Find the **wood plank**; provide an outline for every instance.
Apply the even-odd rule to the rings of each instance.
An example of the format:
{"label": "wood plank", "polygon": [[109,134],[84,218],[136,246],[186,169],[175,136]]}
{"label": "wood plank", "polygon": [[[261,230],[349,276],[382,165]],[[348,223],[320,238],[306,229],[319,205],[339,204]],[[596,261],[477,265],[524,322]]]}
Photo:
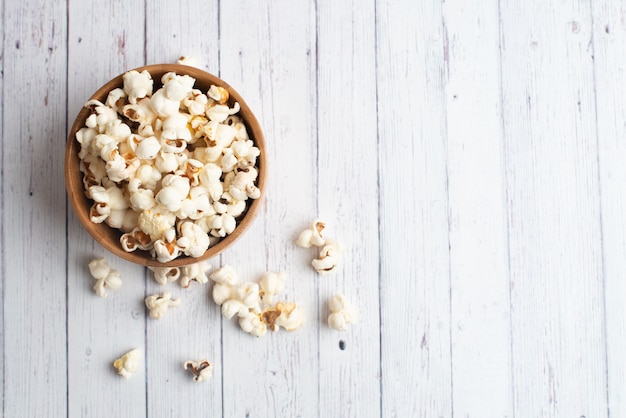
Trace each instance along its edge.
{"label": "wood plank", "polygon": [[504,176],[500,84],[499,25],[498,1],[491,1],[470,5],[461,1],[447,1],[443,6],[444,29],[447,42],[447,74],[446,97],[449,213],[450,221],[451,319],[453,400],[453,414],[460,416],[512,416],[512,383],[510,349],[510,330],[506,180]]}
{"label": "wood plank", "polygon": [[288,275],[287,287],[280,299],[294,301],[301,305],[307,316],[305,327],[293,333],[283,331],[257,339],[240,331],[235,321],[223,321],[224,416],[317,416],[320,407],[318,401],[318,331],[320,316],[317,297],[317,281],[310,267],[310,253],[294,246],[297,235],[316,215],[315,71],[315,12],[313,3],[283,1],[246,2],[242,1],[221,2],[220,62],[221,76],[241,93],[258,117],[265,133],[269,169],[266,199],[263,209],[250,230],[230,249],[223,255],[223,261],[237,268],[244,280],[256,281],[264,271],[285,271]]}
{"label": "wood plank", "polygon": [[[68,211],[68,245],[67,249],[68,299],[68,407],[70,416],[146,416],[146,394],[145,356],[146,352],[144,293],[145,289],[145,270],[116,257],[97,244],[84,230],[70,207]],[[69,127],[85,101],[105,82],[129,69],[143,65],[144,59],[143,29],[137,28],[137,21],[142,22],[144,14],[143,1],[105,3],[71,3],[69,14],[68,120]],[[99,298],[92,289],[94,281],[87,267],[90,260],[97,257],[105,257],[113,269],[119,270],[123,283],[121,289],[110,291],[106,299]],[[137,347],[142,353],[144,367],[128,381],[117,375],[112,366],[114,360],[126,352]],[[94,54],[94,51],[111,51],[105,54]]]}
{"label": "wood plank", "polygon": [[4,347],[5,363],[3,368],[4,390],[3,416],[65,416],[67,412],[66,386],[66,273],[65,204],[63,170],[66,100],[66,3],[25,1],[4,3],[3,84],[2,102],[12,104],[4,107],[2,131],[3,144],[2,169],[3,211],[2,215],[3,233],[2,254],[4,290]]}
{"label": "wood plank", "polygon": [[545,3],[541,1],[501,3],[502,78],[509,231],[513,365],[515,416],[607,416],[603,286],[596,131],[593,83],[593,59],[590,2]]}
{"label": "wood plank", "polygon": [[[343,248],[343,260],[334,273],[316,278],[319,282],[319,298],[322,318],[319,337],[320,363],[320,416],[364,417],[380,412],[380,366],[379,281],[377,172],[376,99],[375,2],[318,1],[318,101],[318,205],[320,217],[328,222],[327,236],[336,238]],[[344,294],[361,312],[359,323],[351,326],[346,332],[338,332],[325,325],[329,313],[328,300],[337,293]]]}
{"label": "wood plank", "polygon": [[382,416],[451,416],[450,291],[447,178],[446,173],[445,66],[445,41],[442,22],[441,5],[413,2],[409,5],[378,1],[376,5],[377,21],[378,117],[380,236],[380,261],[382,385]]}
{"label": "wood plank", "polygon": [[[5,338],[5,316],[4,307],[0,311],[0,344],[2,348],[2,357],[0,360],[0,370],[2,370],[2,378],[0,382],[0,404],[3,405],[4,412],[5,387],[5,360],[8,356],[6,349]],[[4,193],[3,170],[0,169],[0,244],[1,248],[5,248],[4,221],[4,217],[3,213],[5,196]],[[4,291],[6,274],[4,252],[0,250],[0,296],[3,306],[5,305]],[[0,101],[0,141],[4,142],[4,95]],[[4,79],[4,51],[0,56],[0,91],[3,91]],[[0,33],[4,34],[4,17],[0,21]],[[3,154],[4,146],[0,144],[0,161],[3,161]],[[0,8],[4,9],[4,0],[0,0]]]}
{"label": "wood plank", "polygon": [[[187,289],[181,289],[178,283],[161,287],[150,278],[148,282],[147,294],[156,294],[168,289],[174,297],[182,298],[182,304],[168,312],[162,320],[147,319],[147,334],[148,388],[147,392],[148,410],[151,416],[222,416],[222,382],[220,314],[210,301],[209,285],[192,282]],[[181,55],[194,57],[204,70],[217,75],[219,71],[219,1],[201,2],[186,0],[181,2],[160,3],[146,2],[146,55],[148,64],[175,63]],[[213,365],[213,378],[204,382],[194,382],[189,372],[183,370],[183,363],[188,360],[208,359]],[[201,17],[201,26],[193,25],[190,16]],[[220,265],[219,256],[207,262],[215,268]]]}
{"label": "wood plank", "polygon": [[626,98],[624,94],[626,82],[626,13],[623,2],[600,1],[593,3],[593,44],[595,83],[595,91],[599,161],[604,273],[604,290],[606,321],[606,335],[608,386],[608,409],[610,416],[617,416],[626,409],[626,363],[624,354],[626,350],[626,306],[623,302],[623,297],[626,293],[626,284],[623,279],[626,268],[626,193],[624,189],[626,182],[626,145],[623,140],[626,136]]}

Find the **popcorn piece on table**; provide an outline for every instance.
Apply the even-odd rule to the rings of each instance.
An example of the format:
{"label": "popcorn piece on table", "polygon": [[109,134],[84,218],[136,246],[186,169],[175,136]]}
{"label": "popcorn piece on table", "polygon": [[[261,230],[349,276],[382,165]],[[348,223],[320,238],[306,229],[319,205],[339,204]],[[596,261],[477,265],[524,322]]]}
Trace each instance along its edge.
{"label": "popcorn piece on table", "polygon": [[93,278],[96,279],[96,283],[93,288],[98,296],[103,297],[107,297],[106,288],[115,290],[121,287],[122,283],[118,270],[111,269],[107,262],[104,258],[96,258],[89,262],[88,267]]}
{"label": "popcorn piece on table", "polygon": [[320,247],[325,245],[325,240],[322,233],[326,226],[325,222],[319,219],[317,219],[312,222],[311,228],[305,230],[300,233],[296,242],[297,246],[305,248],[309,248],[312,246],[316,246]]}
{"label": "popcorn piece on table", "polygon": [[335,270],[340,261],[341,257],[341,251],[337,242],[335,241],[328,240],[326,245],[322,249],[319,254],[318,258],[312,260],[311,264],[318,273],[323,274],[327,274]]}
{"label": "popcorn piece on table", "polygon": [[284,303],[278,302],[274,308],[266,309],[262,314],[263,322],[273,331],[277,331],[281,327],[288,331],[294,331],[302,327],[304,323],[304,314],[301,308],[294,303],[290,302]]}
{"label": "popcorn piece on table", "polygon": [[193,380],[196,382],[201,382],[210,378],[211,378],[213,369],[212,364],[208,360],[204,359],[205,360],[193,361],[189,360],[184,362],[183,366],[185,370],[190,370],[193,375]]}
{"label": "popcorn piece on table", "polygon": [[149,314],[151,318],[160,319],[165,313],[169,307],[174,307],[180,305],[181,301],[180,299],[175,299],[171,298],[170,292],[166,291],[159,295],[151,295],[145,298],[145,302],[146,306],[149,310]]}
{"label": "popcorn piece on table", "polygon": [[138,369],[141,356],[141,353],[139,349],[133,349],[114,361],[113,366],[117,370],[118,374],[127,379],[133,375]]}
{"label": "popcorn piece on table", "polygon": [[283,272],[273,273],[275,272],[266,272],[262,277],[259,284],[261,292],[260,291],[262,302],[271,306],[273,297],[281,293],[285,289],[286,274]]}
{"label": "popcorn piece on table", "polygon": [[204,262],[198,262],[181,268],[182,271],[180,284],[183,288],[187,288],[190,284],[191,281],[196,281],[201,284],[204,284],[208,282],[207,272],[209,271],[211,267],[208,263]]}
{"label": "popcorn piece on table", "polygon": [[182,55],[177,61],[177,64],[190,66],[192,67],[201,68],[201,66],[199,62],[195,57],[191,56],[186,56]]}
{"label": "popcorn piece on table", "polygon": [[338,293],[329,300],[329,306],[331,313],[328,318],[328,325],[332,328],[339,331],[345,331],[349,324],[357,323],[359,314],[357,309],[350,302],[346,297]]}

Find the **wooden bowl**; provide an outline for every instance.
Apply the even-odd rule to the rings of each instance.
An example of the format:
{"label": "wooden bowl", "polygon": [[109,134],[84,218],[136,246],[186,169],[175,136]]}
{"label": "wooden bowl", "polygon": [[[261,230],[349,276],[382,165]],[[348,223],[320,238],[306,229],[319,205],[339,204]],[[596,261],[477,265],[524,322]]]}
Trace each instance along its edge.
{"label": "wooden bowl", "polygon": [[[257,160],[258,176],[257,185],[261,192],[261,198],[247,200],[247,209],[237,220],[237,225],[234,231],[209,248],[201,257],[195,258],[182,255],[168,263],[161,263],[154,259],[148,251],[137,250],[133,252],[127,252],[122,249],[120,242],[122,232],[103,223],[97,224],[90,221],[89,214],[93,201],[86,196],[83,184],[83,175],[79,168],[79,157],[80,145],[75,138],[76,132],[84,126],[86,119],[90,114],[90,110],[86,108],[81,109],[72,126],[66,146],[65,161],[65,179],[69,200],[77,216],[83,226],[95,240],[112,253],[124,259],[143,266],[174,267],[192,264],[216,256],[232,245],[249,227],[260,209],[265,190],[267,168],[264,138],[261,128],[256,118],[239,93],[220,78],[196,68],[177,64],[160,64],[135,68],[139,72],[146,70],[151,74],[155,84],[154,89],[159,88],[161,77],[168,72],[175,72],[179,75],[188,75],[196,79],[195,87],[205,93],[213,84],[224,88],[230,93],[229,106],[233,106],[234,102],[238,102],[241,108],[238,114],[244,121],[250,138],[261,152]],[[123,86],[123,74],[109,81],[95,92],[90,98],[105,102],[109,92],[114,89]]]}

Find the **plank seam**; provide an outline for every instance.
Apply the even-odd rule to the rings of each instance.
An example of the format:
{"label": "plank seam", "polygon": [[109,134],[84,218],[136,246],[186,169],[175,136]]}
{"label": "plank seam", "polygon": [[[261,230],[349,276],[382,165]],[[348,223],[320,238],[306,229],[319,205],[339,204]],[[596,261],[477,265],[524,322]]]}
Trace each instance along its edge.
{"label": "plank seam", "polygon": [[596,160],[597,170],[598,192],[599,229],[600,237],[600,257],[602,281],[603,308],[604,346],[606,403],[607,413],[607,417],[610,416],[609,377],[608,340],[608,335],[606,297],[606,279],[604,241],[604,228],[602,204],[602,186],[600,164],[600,149],[598,117],[597,77],[595,55],[595,36],[594,25],[595,21],[593,5],[591,1],[589,7],[591,26],[591,45],[592,69],[594,98],[596,149]]}

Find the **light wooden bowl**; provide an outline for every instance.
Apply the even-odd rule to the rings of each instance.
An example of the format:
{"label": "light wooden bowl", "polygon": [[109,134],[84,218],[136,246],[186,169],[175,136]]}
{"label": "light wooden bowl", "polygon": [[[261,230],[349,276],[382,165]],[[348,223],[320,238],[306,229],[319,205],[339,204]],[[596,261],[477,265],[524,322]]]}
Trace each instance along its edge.
{"label": "light wooden bowl", "polygon": [[[66,146],[65,161],[65,179],[69,200],[80,222],[93,238],[105,248],[114,254],[126,260],[143,266],[176,267],[192,264],[216,256],[232,245],[250,226],[260,209],[265,191],[267,167],[265,143],[261,127],[254,115],[239,93],[220,78],[196,68],[177,64],[160,64],[135,68],[140,72],[146,69],[151,75],[155,84],[155,90],[160,87],[160,80],[165,73],[173,71],[180,75],[188,75],[196,79],[195,87],[206,93],[212,84],[223,87],[230,93],[229,105],[233,106],[234,102],[238,102],[241,108],[238,114],[244,121],[250,137],[261,152],[257,160],[258,176],[257,185],[261,192],[261,198],[248,201],[247,209],[237,220],[237,225],[234,231],[209,248],[201,257],[194,258],[183,255],[167,263],[161,263],[154,259],[148,251],[137,250],[133,252],[127,252],[123,250],[120,243],[121,231],[110,227],[105,223],[97,224],[90,221],[89,214],[93,201],[86,197],[82,179],[83,175],[80,170],[78,154],[81,145],[75,139],[76,132],[84,126],[90,110],[86,108],[81,109],[72,126]],[[123,86],[123,74],[109,81],[94,93],[90,98],[104,102],[111,90]]]}

